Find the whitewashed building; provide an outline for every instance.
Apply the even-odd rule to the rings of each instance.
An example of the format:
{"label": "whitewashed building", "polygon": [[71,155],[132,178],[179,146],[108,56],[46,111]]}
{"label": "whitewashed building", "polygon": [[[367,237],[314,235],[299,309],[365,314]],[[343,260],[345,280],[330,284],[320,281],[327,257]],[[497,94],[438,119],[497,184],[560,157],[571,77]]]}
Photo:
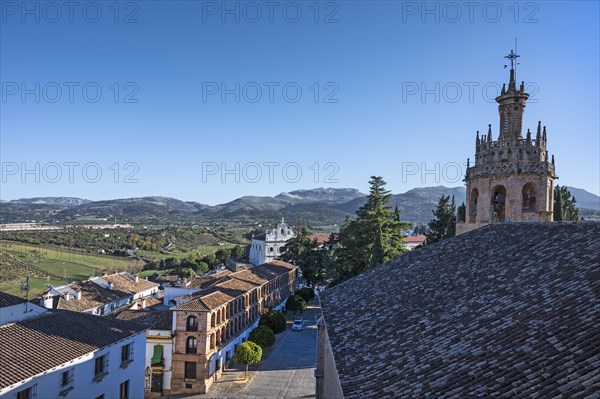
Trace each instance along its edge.
{"label": "whitewashed building", "polygon": [[30,302],[22,298],[2,292],[0,292],[0,325],[18,321],[28,318],[37,316],[47,311],[46,309]]}
{"label": "whitewashed building", "polygon": [[68,310],[99,315],[108,314],[121,307],[138,299],[156,295],[160,289],[158,284],[139,278],[126,272],[122,272],[93,278],[80,282],[58,287],[49,286],[47,290],[41,295],[40,305],[48,309]]}
{"label": "whitewashed building", "polygon": [[0,326],[0,353],[2,357],[0,364],[0,397],[4,399],[54,399],[58,398],[125,399],[140,398],[144,396],[145,328],[139,324],[112,318],[98,317],[84,313],[65,311],[52,311],[40,316]]}
{"label": "whitewashed building", "polygon": [[172,356],[173,348],[172,312],[169,310],[151,310],[147,309],[139,310],[133,310],[129,309],[117,311],[113,314],[117,319],[131,321],[147,326],[146,335],[145,364],[145,397],[160,397],[171,393]]}
{"label": "whitewashed building", "polygon": [[281,254],[281,249],[289,239],[296,237],[293,231],[286,223],[282,217],[282,221],[270,232],[268,232],[253,237],[249,255],[249,262],[254,265],[259,265],[264,263],[268,263],[276,259],[278,259]]}

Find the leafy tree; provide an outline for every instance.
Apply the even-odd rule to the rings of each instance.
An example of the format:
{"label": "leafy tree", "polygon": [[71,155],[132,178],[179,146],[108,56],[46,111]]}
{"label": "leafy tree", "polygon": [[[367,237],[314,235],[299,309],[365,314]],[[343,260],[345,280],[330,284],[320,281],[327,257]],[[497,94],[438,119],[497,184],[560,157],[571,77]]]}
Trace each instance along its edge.
{"label": "leafy tree", "polygon": [[209,269],[216,269],[217,265],[217,260],[214,254],[208,254],[202,258],[202,262],[205,262],[209,267]]}
{"label": "leafy tree", "polygon": [[275,338],[274,333],[272,329],[265,325],[260,325],[249,333],[249,340],[257,344],[262,348],[271,347],[275,342]]}
{"label": "leafy tree", "polygon": [[193,269],[189,268],[176,268],[178,269],[174,269],[168,274],[173,275],[177,275],[182,278],[189,278],[187,279],[194,277],[196,274]]}
{"label": "leafy tree", "polygon": [[286,245],[282,249],[281,259],[294,264],[301,269],[303,277],[310,283],[320,284],[327,276],[327,271],[325,267],[327,263],[327,259],[330,255],[328,245],[319,244],[316,240],[312,239],[309,231],[303,226],[297,233],[295,237],[287,241]]}
{"label": "leafy tree", "polygon": [[204,273],[208,272],[209,268],[209,267],[207,263],[202,261],[198,261],[197,264],[198,270],[199,272]]}
{"label": "leafy tree", "polygon": [[442,195],[433,214],[436,218],[431,220],[429,224],[429,232],[426,234],[427,238],[426,244],[431,244],[455,236],[456,228],[456,209],[454,197]]}
{"label": "leafy tree", "polygon": [[554,192],[554,221],[575,221],[579,220],[579,211],[576,207],[576,200],[574,196],[572,196],[570,192],[566,186],[560,186],[556,185]]}
{"label": "leafy tree", "polygon": [[306,302],[301,296],[297,295],[292,295],[287,299],[286,304],[286,310],[292,311],[294,312],[301,311],[306,308]]}
{"label": "leafy tree", "polygon": [[286,320],[282,313],[278,311],[270,311],[260,316],[259,325],[264,325],[268,327],[276,334],[286,331]]}
{"label": "leafy tree", "polygon": [[230,255],[230,250],[226,249],[220,249],[215,252],[215,256],[217,261],[219,265],[221,265],[225,264],[227,259]]}
{"label": "leafy tree", "polygon": [[405,251],[402,232],[409,229],[411,224],[400,222],[400,210],[396,207],[393,211],[389,205],[392,196],[389,191],[385,189],[386,182],[379,176],[372,176],[370,182],[370,189],[366,204],[359,208],[356,220],[347,218],[340,230],[337,240],[331,244],[334,249],[334,283],[338,283],[359,274],[391,259]]}
{"label": "leafy tree", "polygon": [[247,379],[248,369],[249,365],[257,363],[262,359],[262,348],[254,342],[248,341],[241,343],[234,355],[233,359],[236,363],[246,365],[245,374],[245,379]]}
{"label": "leafy tree", "polygon": [[298,295],[303,298],[305,302],[308,302],[310,299],[310,293],[308,292],[303,288],[296,292],[296,295]]}
{"label": "leafy tree", "polygon": [[239,259],[243,257],[244,255],[245,250],[244,246],[238,245],[236,245],[236,246],[232,248],[230,256],[236,259]]}

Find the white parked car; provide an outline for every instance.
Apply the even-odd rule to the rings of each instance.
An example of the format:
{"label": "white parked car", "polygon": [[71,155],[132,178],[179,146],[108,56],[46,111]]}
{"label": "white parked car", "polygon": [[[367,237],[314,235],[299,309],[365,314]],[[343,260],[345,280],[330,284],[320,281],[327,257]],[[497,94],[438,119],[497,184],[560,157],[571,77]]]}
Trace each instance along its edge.
{"label": "white parked car", "polygon": [[303,320],[302,318],[295,318],[292,325],[292,330],[295,331],[300,331],[302,330]]}

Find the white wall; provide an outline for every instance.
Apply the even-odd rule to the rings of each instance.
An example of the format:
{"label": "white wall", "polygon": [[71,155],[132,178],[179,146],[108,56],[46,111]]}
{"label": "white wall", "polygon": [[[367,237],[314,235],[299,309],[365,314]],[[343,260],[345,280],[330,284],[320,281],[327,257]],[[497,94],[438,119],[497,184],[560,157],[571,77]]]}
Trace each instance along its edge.
{"label": "white wall", "polygon": [[[65,398],[88,398],[92,399],[104,394],[106,399],[119,398],[119,389],[122,382],[129,380],[129,398],[136,399],[144,397],[145,347],[145,330],[135,335],[92,353],[58,367],[53,370],[0,391],[0,398],[5,399],[16,399],[18,392],[34,385],[37,393],[36,399],[53,399],[60,398],[62,373],[73,367],[74,377],[73,385],[74,389],[67,394]],[[95,358],[104,354],[108,354],[108,374],[99,382],[94,382]],[[121,350],[122,346],[129,343],[133,344],[133,360],[126,368],[121,368]]]}
{"label": "white wall", "polygon": [[16,305],[0,308],[0,325],[18,321],[31,317],[37,316],[47,311],[45,308],[36,305],[32,303],[24,303]]}
{"label": "white wall", "polygon": [[[164,364],[163,369],[163,390],[171,390],[172,360],[173,346],[172,331],[160,330],[154,330],[150,329],[147,334],[146,347],[145,367],[151,367],[151,360],[154,353],[154,345],[163,345],[163,360]],[[167,337],[169,338],[169,340],[163,339]]]}

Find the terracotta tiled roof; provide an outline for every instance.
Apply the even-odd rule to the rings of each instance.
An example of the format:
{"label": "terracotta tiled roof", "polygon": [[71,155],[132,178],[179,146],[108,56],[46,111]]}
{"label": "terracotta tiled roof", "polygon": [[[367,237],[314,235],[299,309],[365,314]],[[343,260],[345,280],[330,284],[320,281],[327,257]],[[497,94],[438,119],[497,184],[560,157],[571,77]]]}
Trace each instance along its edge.
{"label": "terracotta tiled roof", "polygon": [[148,310],[135,310],[123,309],[125,310],[118,311],[108,316],[123,320],[135,322],[143,325],[148,328],[160,330],[172,330],[172,311]]}
{"label": "terracotta tiled roof", "polygon": [[0,293],[0,308],[7,307],[20,304],[25,302],[27,301],[23,298],[18,297],[7,293],[1,292]]}
{"label": "terracotta tiled roof", "polygon": [[420,235],[422,236],[407,236],[403,238],[403,241],[406,243],[413,243],[420,244],[425,242],[427,238],[428,237],[424,236]]}
{"label": "terracotta tiled roof", "polygon": [[209,274],[198,277],[193,278],[187,288],[192,288],[203,289],[209,287],[223,281],[229,280],[228,276],[234,272],[227,269],[220,272],[212,274]]}
{"label": "terracotta tiled roof", "polygon": [[322,308],[344,397],[348,398],[417,397],[448,398],[471,397],[562,397],[593,398],[600,392],[600,239],[600,223],[525,223],[491,225],[401,256],[388,263],[321,293]]}
{"label": "terracotta tiled roof", "polygon": [[[70,299],[67,301],[64,296],[57,297],[58,301],[56,307],[57,309],[81,312],[98,307],[111,302],[129,297],[128,293],[115,289],[111,290],[100,286],[91,281],[87,280],[82,282],[70,285],[68,287],[70,293]],[[81,300],[73,296],[75,291],[81,290]],[[60,286],[57,290],[64,291]]]}
{"label": "terracotta tiled roof", "polygon": [[125,273],[116,273],[99,278],[93,280],[99,282],[100,279],[113,284],[113,289],[131,294],[139,293],[154,288],[158,288],[159,284],[143,279],[138,279],[138,282],[135,282],[135,277],[130,275],[129,276]]}
{"label": "terracotta tiled roof", "polygon": [[0,352],[2,360],[0,362],[0,389],[10,386],[18,382],[37,375],[65,363],[131,336],[146,329],[142,325],[112,318],[100,317],[81,313],[65,311],[55,311],[50,313],[18,322],[0,326]]}
{"label": "terracotta tiled roof", "polygon": [[178,301],[187,301],[171,308],[173,310],[189,310],[208,311],[217,308],[235,298],[244,294],[260,285],[296,268],[294,265],[281,261],[273,261],[243,271],[235,272],[230,271],[222,276],[212,275],[218,277],[211,280],[214,284],[203,289],[177,298]]}

